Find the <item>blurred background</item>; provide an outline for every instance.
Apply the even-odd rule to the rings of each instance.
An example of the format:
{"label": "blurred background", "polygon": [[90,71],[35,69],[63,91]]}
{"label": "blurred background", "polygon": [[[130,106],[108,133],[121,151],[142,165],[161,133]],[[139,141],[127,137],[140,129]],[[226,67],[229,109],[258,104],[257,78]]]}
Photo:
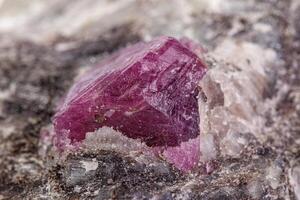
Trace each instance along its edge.
{"label": "blurred background", "polygon": [[[220,0],[189,0],[187,1],[179,0],[88,0],[84,1],[76,0],[71,1],[67,0],[54,0],[50,1],[40,0],[34,0],[30,1],[22,0],[0,0],[0,32],[9,34],[19,38],[28,38],[35,41],[42,42],[47,42],[52,39],[59,36],[64,37],[80,36],[81,37],[91,37],[95,34],[99,34],[103,33],[109,29],[117,27],[124,24],[133,23],[135,27],[142,35],[144,39],[150,39],[151,37],[164,34],[174,36],[185,36],[199,40],[207,44],[225,35],[231,36],[242,31],[246,24],[248,28],[252,28],[265,33],[270,31],[269,23],[274,23],[267,19],[262,19],[270,12],[277,12],[271,6],[281,7],[287,4],[283,1],[228,0],[224,1]],[[254,22],[260,22],[255,25]]]}

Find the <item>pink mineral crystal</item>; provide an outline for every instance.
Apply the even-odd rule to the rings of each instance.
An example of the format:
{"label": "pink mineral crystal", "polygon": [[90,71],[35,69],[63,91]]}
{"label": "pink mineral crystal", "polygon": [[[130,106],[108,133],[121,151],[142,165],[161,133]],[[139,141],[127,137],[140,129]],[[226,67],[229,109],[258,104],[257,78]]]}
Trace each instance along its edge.
{"label": "pink mineral crystal", "polygon": [[[191,140],[194,145],[193,139],[200,135],[199,124],[199,118],[197,98],[198,92],[198,84],[206,70],[205,65],[190,47],[190,40],[188,45],[170,37],[160,37],[146,43],[141,42],[123,49],[105,59],[73,85],[53,119],[58,145],[62,144],[66,138],[70,140],[71,144],[82,141],[85,137],[87,132],[92,132],[104,126],[110,127],[133,139],[139,139],[151,147],[174,147],[174,153],[170,152],[165,153],[170,160],[179,163],[178,158],[172,158],[172,155],[179,156],[186,155],[178,149],[182,142],[185,149],[193,153],[192,147],[186,143]],[[196,156],[191,154],[191,160],[188,157],[182,167],[190,166]]]}

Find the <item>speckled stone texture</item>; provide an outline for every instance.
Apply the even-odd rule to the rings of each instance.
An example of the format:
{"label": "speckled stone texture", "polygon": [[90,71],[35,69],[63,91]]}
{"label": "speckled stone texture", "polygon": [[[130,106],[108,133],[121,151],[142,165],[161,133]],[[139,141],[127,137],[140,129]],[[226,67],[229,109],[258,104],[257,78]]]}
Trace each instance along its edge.
{"label": "speckled stone texture", "polygon": [[[80,1],[58,0],[49,1],[33,0],[29,3],[21,0],[5,0],[0,3],[0,161],[0,199],[181,199],[195,200],[235,199],[268,200],[283,199],[298,200],[300,196],[300,161],[299,157],[300,141],[299,135],[300,101],[299,12],[300,4],[298,0],[194,0],[188,1],[174,0],[171,4],[169,0],[135,1],[102,1],[94,0]],[[57,111],[63,97],[74,83],[101,60],[124,46],[141,41],[149,41],[159,35],[171,35],[177,38],[186,36],[204,45],[210,57],[204,56],[208,70],[201,83],[207,85],[200,94],[204,112],[213,122],[204,120],[205,129],[201,133],[201,151],[200,162],[191,172],[183,173],[165,160],[167,153],[163,153],[161,159],[144,154],[140,150],[149,146],[121,134],[112,135],[107,127],[88,134],[82,144],[86,149],[80,149],[58,158],[51,140],[51,118]],[[254,72],[261,68],[266,72],[259,76]],[[266,60],[276,61],[269,65]],[[246,83],[250,83],[251,87],[245,87]],[[96,148],[101,141],[101,149]],[[253,114],[259,118],[252,118]]]}

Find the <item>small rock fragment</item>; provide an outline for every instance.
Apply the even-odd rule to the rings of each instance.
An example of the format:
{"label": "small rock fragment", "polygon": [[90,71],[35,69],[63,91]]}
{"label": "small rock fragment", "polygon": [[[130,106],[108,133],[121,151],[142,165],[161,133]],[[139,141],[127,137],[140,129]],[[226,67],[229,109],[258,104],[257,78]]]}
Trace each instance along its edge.
{"label": "small rock fragment", "polygon": [[299,200],[300,200],[300,166],[295,166],[295,167],[289,170],[289,182],[293,189],[296,197]]}
{"label": "small rock fragment", "polygon": [[282,169],[278,166],[277,166],[274,164],[273,164],[267,169],[266,174],[267,172],[266,177],[266,181],[267,179],[269,183],[272,188],[273,189],[277,189],[279,187],[280,183],[280,177],[282,173]]}
{"label": "small rock fragment", "polygon": [[247,185],[247,189],[250,195],[253,199],[261,199],[262,196],[264,191],[263,184],[262,180],[258,179],[257,180],[255,179],[256,180],[251,180]]}

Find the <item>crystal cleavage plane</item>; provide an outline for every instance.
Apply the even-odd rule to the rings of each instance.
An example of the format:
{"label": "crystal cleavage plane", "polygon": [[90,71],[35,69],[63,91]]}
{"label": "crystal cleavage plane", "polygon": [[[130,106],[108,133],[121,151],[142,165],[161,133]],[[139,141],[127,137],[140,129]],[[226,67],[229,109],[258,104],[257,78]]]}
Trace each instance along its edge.
{"label": "crystal cleavage plane", "polygon": [[53,118],[54,127],[57,140],[56,145],[63,150],[66,137],[71,144],[78,143],[85,139],[87,133],[92,132],[104,126],[113,128],[130,138],[138,139],[150,147],[163,149],[167,160],[172,163],[178,168],[186,171],[192,168],[199,159],[199,142],[195,142],[200,134],[199,123],[200,118],[198,108],[197,96],[199,92],[198,83],[204,75],[207,69],[204,63],[196,54],[191,46],[195,46],[192,41],[180,40],[171,37],[161,36],[149,42],[141,42],[122,49],[106,58],[85,74],[73,85]]}

